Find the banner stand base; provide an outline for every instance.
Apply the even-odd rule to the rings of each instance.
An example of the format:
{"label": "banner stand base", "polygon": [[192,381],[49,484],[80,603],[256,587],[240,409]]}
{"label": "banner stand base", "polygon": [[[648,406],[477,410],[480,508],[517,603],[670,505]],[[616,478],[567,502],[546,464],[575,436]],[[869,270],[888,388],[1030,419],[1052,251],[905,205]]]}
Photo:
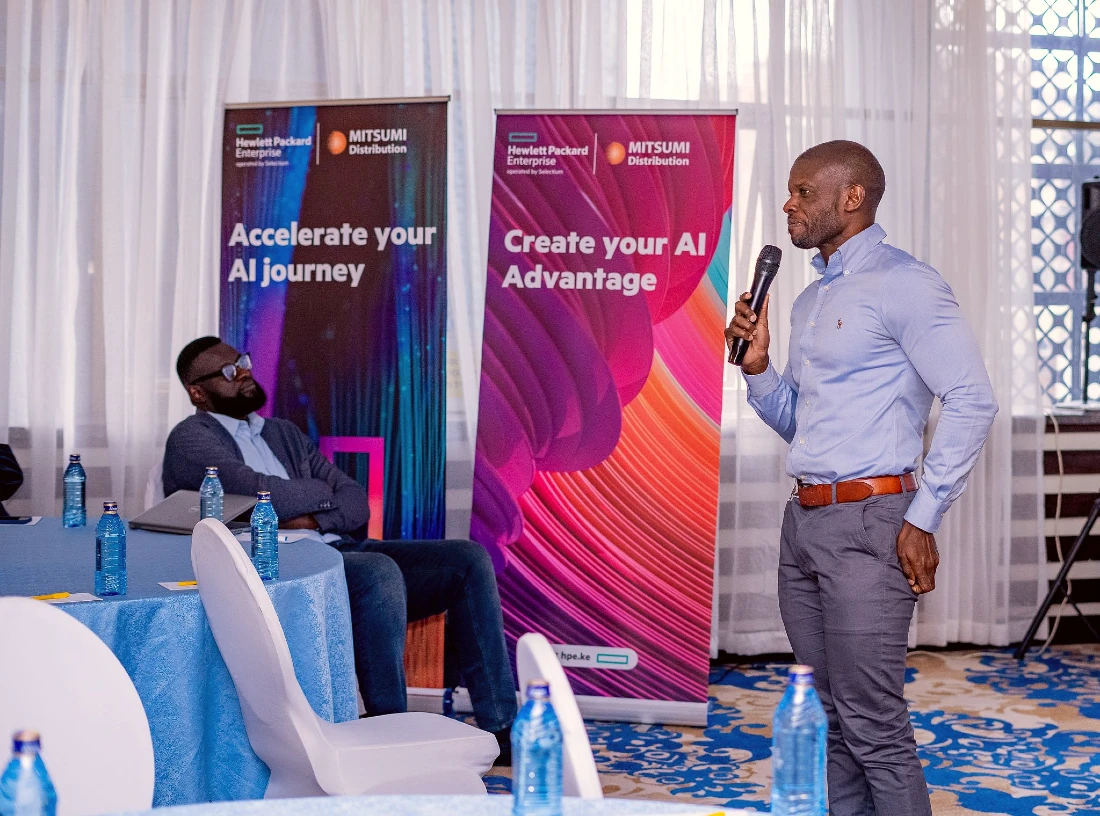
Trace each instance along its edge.
{"label": "banner stand base", "polygon": [[[575,695],[583,718],[606,721],[646,724],[661,724],[703,727],[707,725],[708,704],[686,702],[606,697],[587,695]],[[432,713],[442,713],[442,689],[408,687],[407,692],[409,710]],[[465,688],[456,688],[453,694],[454,711],[464,714],[472,713],[469,695]]]}

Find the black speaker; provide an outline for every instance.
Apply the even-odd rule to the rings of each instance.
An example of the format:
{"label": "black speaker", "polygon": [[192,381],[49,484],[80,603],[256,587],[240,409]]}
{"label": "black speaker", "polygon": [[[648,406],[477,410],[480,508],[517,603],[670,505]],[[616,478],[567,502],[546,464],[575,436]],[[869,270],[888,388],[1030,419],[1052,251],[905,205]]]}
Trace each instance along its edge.
{"label": "black speaker", "polygon": [[1082,339],[1083,351],[1081,359],[1081,375],[1082,403],[1088,403],[1090,378],[1089,359],[1091,354],[1090,331],[1091,325],[1096,317],[1096,279],[1097,271],[1100,267],[1100,178],[1082,183],[1081,200],[1081,215],[1080,244],[1081,268],[1085,273],[1084,290],[1085,300],[1082,315]]}
{"label": "black speaker", "polygon": [[1081,228],[1080,232],[1081,260],[1082,268],[1086,270],[1095,270],[1100,269],[1100,178],[1082,183],[1081,202]]}

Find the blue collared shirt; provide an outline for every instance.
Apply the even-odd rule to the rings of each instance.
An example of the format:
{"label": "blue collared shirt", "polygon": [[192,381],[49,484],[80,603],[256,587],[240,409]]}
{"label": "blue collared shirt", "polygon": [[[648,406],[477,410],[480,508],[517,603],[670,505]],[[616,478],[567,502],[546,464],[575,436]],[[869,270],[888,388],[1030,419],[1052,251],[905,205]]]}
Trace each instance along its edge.
{"label": "blue collared shirt", "polygon": [[997,405],[975,336],[965,320],[949,286],[934,269],[884,242],[886,232],[876,223],[846,241],[825,263],[819,253],[811,262],[822,277],[800,293],[793,306],[788,361],[782,377],[772,365],[759,375],[746,375],[749,403],[760,417],[790,443],[787,474],[808,483],[826,483],[914,471],[923,450],[923,437],[934,395],[942,401],[942,414],[924,464],[922,483],[904,518],[916,527],[934,533],[950,505],[960,495],[992,425]]}
{"label": "blue collared shirt", "polygon": [[286,480],[289,479],[288,473],[261,435],[264,424],[264,418],[252,412],[246,420],[240,420],[221,414],[209,412],[227,430],[237,444],[246,465],[254,471]]}

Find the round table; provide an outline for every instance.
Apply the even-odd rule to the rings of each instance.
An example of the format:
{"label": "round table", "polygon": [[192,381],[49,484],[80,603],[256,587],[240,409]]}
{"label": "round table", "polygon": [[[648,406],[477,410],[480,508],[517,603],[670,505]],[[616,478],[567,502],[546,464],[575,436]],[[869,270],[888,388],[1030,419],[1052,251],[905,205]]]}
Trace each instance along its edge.
{"label": "round table", "polygon": [[[174,808],[147,812],[147,816],[512,816],[512,796],[364,796],[225,803]],[[726,816],[756,816],[748,811],[727,809],[716,806],[695,806],[651,801],[624,799],[585,800],[566,798],[563,802],[563,816],[636,816],[666,814],[722,814]]]}
{"label": "round table", "polygon": [[[246,734],[236,690],[208,626],[197,590],[169,591],[157,583],[193,580],[189,537],[127,529],[128,595],[91,602],[57,605],[86,625],[112,649],[134,682],[150,723],[156,765],[155,806],[263,797],[269,771],[252,750]],[[358,714],[348,598],[341,554],[318,540],[306,539],[280,543],[280,578],[267,586],[285,632],[299,683],[317,714],[334,722],[354,719]],[[0,595],[28,596],[61,592],[94,592],[95,539],[93,518],[86,528],[65,529],[57,518],[44,518],[34,526],[0,525]]]}

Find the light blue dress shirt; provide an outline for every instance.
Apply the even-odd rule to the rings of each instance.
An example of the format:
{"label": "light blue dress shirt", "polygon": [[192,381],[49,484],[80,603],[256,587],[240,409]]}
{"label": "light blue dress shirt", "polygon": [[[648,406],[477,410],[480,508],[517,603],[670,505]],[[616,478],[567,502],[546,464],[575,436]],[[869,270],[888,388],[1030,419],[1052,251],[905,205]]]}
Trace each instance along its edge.
{"label": "light blue dress shirt", "polygon": [[277,458],[261,435],[265,420],[255,413],[251,413],[246,420],[240,420],[221,414],[209,412],[228,431],[236,443],[247,466],[257,472],[287,480],[289,476],[284,466]]}
{"label": "light blue dress shirt", "polygon": [[924,464],[922,483],[904,518],[919,529],[935,533],[952,502],[961,494],[998,409],[974,334],[965,320],[949,286],[934,269],[884,242],[886,232],[876,223],[846,241],[825,263],[819,253],[811,263],[822,276],[800,294],[793,305],[788,361],[782,377],[772,365],[759,375],[746,375],[749,405],[790,445],[786,472],[805,483],[832,483],[857,478],[898,474],[915,470],[923,450],[923,437],[934,395],[942,401],[941,417]]}

